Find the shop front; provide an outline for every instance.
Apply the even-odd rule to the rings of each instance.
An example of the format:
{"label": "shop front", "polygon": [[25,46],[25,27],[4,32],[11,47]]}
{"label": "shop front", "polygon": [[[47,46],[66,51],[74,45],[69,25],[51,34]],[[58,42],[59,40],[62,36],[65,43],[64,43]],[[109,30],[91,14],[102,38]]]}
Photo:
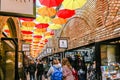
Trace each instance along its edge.
{"label": "shop front", "polygon": [[78,73],[79,77],[82,73],[83,74],[81,70],[82,70],[82,67],[85,67],[83,69],[85,78],[87,79],[85,80],[90,80],[88,79],[93,80],[97,79],[96,78],[96,75],[94,75],[96,70],[96,63],[95,65],[96,61],[95,58],[96,60],[95,49],[95,45],[93,44],[89,44],[91,45],[84,46],[70,50],[65,51],[65,57],[67,57],[74,68],[78,71]]}
{"label": "shop front", "polygon": [[119,80],[120,78],[120,38],[115,38],[117,39],[113,39],[97,43],[98,45],[99,43],[99,51],[98,52],[100,56],[100,62],[102,63],[99,63],[100,67],[101,75],[101,79],[104,80],[109,80],[107,79],[112,80]]}
{"label": "shop front", "polygon": [[[18,79],[20,76],[19,72],[20,70],[18,69],[22,69],[21,72],[22,72],[21,75],[23,75],[23,53],[21,52],[17,52],[19,51],[18,46],[18,41],[16,28],[15,21],[14,22],[13,18],[9,18],[5,17],[3,18],[6,19],[3,23],[1,22],[2,27],[3,27],[1,31],[2,31],[0,35],[1,35],[0,44],[0,48],[1,46],[0,51],[0,57],[1,55],[0,64],[0,68],[1,72],[0,76],[0,80],[18,80]],[[22,76],[21,79],[23,78]]]}

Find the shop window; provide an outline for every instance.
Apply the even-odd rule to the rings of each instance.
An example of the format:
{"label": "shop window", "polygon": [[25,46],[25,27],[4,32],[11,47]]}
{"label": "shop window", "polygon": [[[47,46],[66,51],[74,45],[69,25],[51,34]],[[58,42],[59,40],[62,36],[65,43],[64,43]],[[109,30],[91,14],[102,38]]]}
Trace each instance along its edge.
{"label": "shop window", "polygon": [[109,80],[113,79],[111,80],[116,79],[120,79],[120,55],[119,54],[120,50],[118,49],[120,49],[120,45],[118,44],[114,45],[116,44],[112,45],[101,45],[101,66],[102,76],[102,80],[104,80],[111,79]]}

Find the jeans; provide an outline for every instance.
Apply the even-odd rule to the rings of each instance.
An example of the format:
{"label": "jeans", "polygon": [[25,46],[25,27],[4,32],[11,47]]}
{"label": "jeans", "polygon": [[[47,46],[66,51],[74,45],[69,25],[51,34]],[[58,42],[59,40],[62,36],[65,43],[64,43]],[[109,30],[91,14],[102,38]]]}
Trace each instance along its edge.
{"label": "jeans", "polygon": [[30,73],[30,80],[35,80],[35,73]]}

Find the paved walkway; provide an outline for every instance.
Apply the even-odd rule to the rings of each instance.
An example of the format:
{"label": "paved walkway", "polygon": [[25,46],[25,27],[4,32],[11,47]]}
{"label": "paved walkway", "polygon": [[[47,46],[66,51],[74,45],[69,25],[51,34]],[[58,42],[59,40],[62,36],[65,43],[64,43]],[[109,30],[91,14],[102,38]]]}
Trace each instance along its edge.
{"label": "paved walkway", "polygon": [[[42,75],[42,80],[51,80],[49,79],[45,79],[44,75],[43,77]],[[27,76],[27,80],[30,80],[30,78],[28,74]]]}

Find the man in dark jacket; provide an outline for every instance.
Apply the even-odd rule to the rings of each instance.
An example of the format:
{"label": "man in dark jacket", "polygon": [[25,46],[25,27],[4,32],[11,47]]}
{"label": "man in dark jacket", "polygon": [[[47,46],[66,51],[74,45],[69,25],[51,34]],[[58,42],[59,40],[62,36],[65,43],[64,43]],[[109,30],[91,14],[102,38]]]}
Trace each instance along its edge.
{"label": "man in dark jacket", "polygon": [[35,76],[36,66],[34,62],[35,61],[31,61],[29,66],[28,69],[30,76],[30,80],[35,80]]}
{"label": "man in dark jacket", "polygon": [[37,80],[42,80],[42,76],[44,71],[44,69],[42,61],[38,60],[37,69]]}

